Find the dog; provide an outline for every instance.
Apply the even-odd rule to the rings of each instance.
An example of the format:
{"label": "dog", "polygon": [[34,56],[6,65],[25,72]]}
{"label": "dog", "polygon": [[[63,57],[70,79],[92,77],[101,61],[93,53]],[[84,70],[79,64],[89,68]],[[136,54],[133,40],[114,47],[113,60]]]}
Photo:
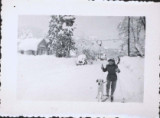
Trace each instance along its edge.
{"label": "dog", "polygon": [[98,84],[98,93],[96,99],[97,97],[99,103],[100,102],[102,101],[103,93],[103,87],[104,89],[103,85],[104,83],[103,79],[97,79],[96,81]]}

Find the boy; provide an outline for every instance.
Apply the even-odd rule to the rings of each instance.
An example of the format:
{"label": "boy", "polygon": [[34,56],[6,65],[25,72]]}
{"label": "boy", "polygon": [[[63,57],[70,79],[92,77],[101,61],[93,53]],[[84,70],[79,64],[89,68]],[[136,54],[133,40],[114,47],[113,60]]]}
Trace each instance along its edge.
{"label": "boy", "polygon": [[106,68],[103,67],[103,63],[101,68],[103,72],[104,72],[108,71],[107,80],[106,90],[107,92],[107,97],[109,97],[109,90],[111,85],[111,102],[112,102],[114,98],[113,97],[114,92],[116,88],[117,76],[116,72],[118,72],[119,74],[120,71],[118,67],[115,63],[115,60],[114,59],[110,59],[108,60],[109,64],[106,65]]}

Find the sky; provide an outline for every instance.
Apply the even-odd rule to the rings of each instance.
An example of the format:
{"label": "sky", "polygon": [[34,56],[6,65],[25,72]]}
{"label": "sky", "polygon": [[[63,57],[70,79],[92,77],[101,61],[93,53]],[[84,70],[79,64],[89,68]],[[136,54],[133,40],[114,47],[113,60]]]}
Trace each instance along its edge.
{"label": "sky", "polygon": [[[90,37],[93,39],[100,40],[104,40],[119,39],[118,36],[118,31],[117,27],[120,22],[124,19],[124,17],[116,16],[74,16],[76,17],[75,24],[74,24],[76,28],[74,32],[74,36],[77,37]],[[18,25],[19,30],[25,28],[30,29],[34,37],[39,37],[43,38],[44,34],[47,34],[49,27],[50,16],[44,15],[21,15],[23,16],[19,16],[19,20]],[[115,48],[117,44],[113,43],[113,45]],[[112,43],[108,43],[108,47],[112,47],[109,45]],[[107,48],[107,43],[105,45]]]}
{"label": "sky", "polygon": [[24,28],[31,30],[31,31],[33,35],[33,36],[38,37],[40,37],[47,33],[49,28],[49,24],[50,16],[48,16],[42,15],[44,16],[36,15],[21,15],[23,16],[19,16],[18,27],[19,31],[20,30]]}
{"label": "sky", "polygon": [[[100,39],[104,40],[109,39],[118,39],[118,32],[117,28],[118,24],[122,21],[124,17],[100,16],[76,16],[76,20],[75,23],[76,29],[74,33],[75,36],[91,36]],[[47,33],[49,28],[48,29],[50,18],[50,16],[48,16],[42,15],[44,16],[36,15],[28,15],[24,16],[19,16],[19,29],[24,28],[32,29],[31,30],[33,33],[33,35],[41,35],[43,33]],[[37,31],[37,32],[35,31],[36,29]],[[39,34],[38,33],[39,31]]]}
{"label": "sky", "polygon": [[122,21],[124,17],[115,17],[99,16],[79,16],[75,17],[77,18],[75,23],[77,28],[75,31],[75,35],[86,36],[91,36],[96,38],[97,39],[101,40],[114,39],[118,39],[118,32],[117,28],[118,24]]}

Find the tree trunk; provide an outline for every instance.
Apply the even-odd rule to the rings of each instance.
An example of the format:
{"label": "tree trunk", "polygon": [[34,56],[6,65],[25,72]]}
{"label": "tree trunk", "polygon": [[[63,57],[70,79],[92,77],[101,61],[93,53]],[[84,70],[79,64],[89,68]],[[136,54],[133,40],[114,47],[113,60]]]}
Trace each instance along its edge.
{"label": "tree trunk", "polygon": [[68,50],[67,54],[68,52],[67,57],[70,57],[71,43],[71,39],[69,39],[69,43]]}
{"label": "tree trunk", "polygon": [[128,56],[130,56],[130,17],[128,17]]}

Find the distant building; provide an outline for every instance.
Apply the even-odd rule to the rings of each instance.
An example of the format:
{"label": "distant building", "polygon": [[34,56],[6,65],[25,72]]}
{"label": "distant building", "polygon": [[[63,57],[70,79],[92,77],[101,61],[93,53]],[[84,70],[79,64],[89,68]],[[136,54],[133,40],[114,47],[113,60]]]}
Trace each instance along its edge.
{"label": "distant building", "polygon": [[48,54],[47,49],[47,47],[48,43],[46,39],[41,39],[27,38],[29,39],[24,39],[19,41],[18,44],[18,52],[22,54],[33,55],[39,55]]}
{"label": "distant building", "polygon": [[48,54],[47,47],[48,44],[47,43],[45,39],[44,39],[41,41],[40,42],[37,47],[37,55],[39,55]]}

